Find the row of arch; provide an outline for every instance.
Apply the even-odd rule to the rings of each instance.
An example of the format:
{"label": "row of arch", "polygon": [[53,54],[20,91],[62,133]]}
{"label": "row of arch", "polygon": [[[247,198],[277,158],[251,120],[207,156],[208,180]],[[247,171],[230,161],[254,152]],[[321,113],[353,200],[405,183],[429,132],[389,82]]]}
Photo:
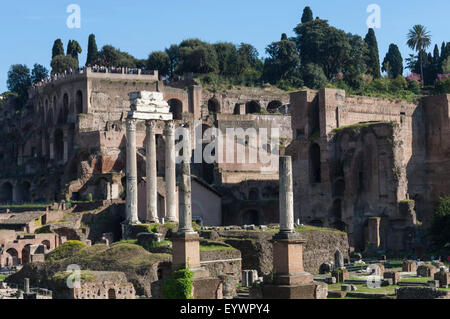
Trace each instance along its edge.
{"label": "row of arch", "polygon": [[[261,112],[262,108],[261,104],[257,100],[252,100],[245,103],[245,114],[257,114]],[[209,114],[214,114],[221,113],[221,108],[220,103],[217,98],[213,97],[213,98],[209,99],[207,105]],[[272,100],[274,101],[269,102],[266,109],[269,113],[274,113],[278,112],[283,105],[282,101],[276,100]],[[233,113],[235,115],[241,114],[241,104],[237,103],[234,108]]]}
{"label": "row of arch", "polygon": [[70,108],[70,97],[68,92],[64,93],[62,99],[62,107],[58,108],[57,105],[58,104],[56,95],[51,99],[46,98],[43,104],[41,101],[39,104],[39,111],[40,121],[42,125],[51,126],[56,124],[63,125],[69,122],[69,115],[72,114],[76,115],[77,114],[83,113],[84,109],[83,100],[83,94],[81,90],[78,90],[75,94],[75,101]]}
{"label": "row of arch", "polygon": [[28,181],[19,182],[14,184],[14,185],[10,182],[5,182],[0,185],[0,203],[21,202],[31,202],[31,195],[30,191],[31,187],[31,183]]}
{"label": "row of arch", "polygon": [[[23,247],[21,251],[19,250],[19,251],[15,248],[10,248],[6,249],[5,263],[4,266],[8,267],[27,264],[31,262],[31,254],[30,250],[31,244],[28,244]],[[47,250],[51,250],[51,245],[49,240],[43,240],[40,244],[45,246]]]}

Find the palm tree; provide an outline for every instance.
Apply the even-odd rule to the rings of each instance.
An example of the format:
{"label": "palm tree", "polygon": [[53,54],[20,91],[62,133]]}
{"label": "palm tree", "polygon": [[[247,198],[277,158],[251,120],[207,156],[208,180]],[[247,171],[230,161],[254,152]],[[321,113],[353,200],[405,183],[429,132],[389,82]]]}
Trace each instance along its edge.
{"label": "palm tree", "polygon": [[421,76],[422,84],[424,79],[423,74],[423,51],[428,48],[431,44],[431,35],[423,25],[415,25],[409,32],[407,36],[408,40],[407,39],[407,44],[411,49],[416,51],[419,53],[419,57],[421,69]]}

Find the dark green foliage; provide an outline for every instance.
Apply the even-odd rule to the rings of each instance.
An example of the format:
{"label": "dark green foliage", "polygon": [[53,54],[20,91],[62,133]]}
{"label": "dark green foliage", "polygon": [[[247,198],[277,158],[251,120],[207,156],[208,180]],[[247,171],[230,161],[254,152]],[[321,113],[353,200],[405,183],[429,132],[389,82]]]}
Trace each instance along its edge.
{"label": "dark green foliage", "polygon": [[68,57],[69,55],[76,59],[77,63],[77,69],[78,67],[78,53],[79,55],[82,51],[80,44],[75,40],[69,40],[67,49],[67,53]]}
{"label": "dark green foliage", "polygon": [[373,76],[373,78],[380,78],[381,76],[380,67],[380,63],[378,45],[374,30],[370,28],[364,40],[367,44],[368,48],[368,51],[366,55],[367,73]]}
{"label": "dark green foliage", "polygon": [[182,268],[173,272],[173,278],[165,280],[163,284],[162,292],[165,299],[193,299],[192,293],[193,283],[193,273],[187,269]]}
{"label": "dark green foliage", "polygon": [[168,55],[170,60],[170,64],[169,71],[171,77],[173,77],[174,73],[179,61],[179,50],[178,45],[174,44],[169,47],[170,48],[165,49],[165,51]]}
{"label": "dark green foliage", "polygon": [[407,37],[407,45],[412,49],[419,53],[419,58],[420,70],[421,78],[424,79],[424,75],[423,68],[425,51],[431,44],[431,35],[424,26],[420,25],[414,25],[412,29],[409,30]]}
{"label": "dark green foliage", "polygon": [[186,72],[191,72],[201,74],[209,73],[213,72],[217,72],[219,68],[217,56],[216,52],[211,44],[202,41],[198,39],[189,39],[181,42],[179,46],[179,65],[178,63],[177,73],[182,74]]}
{"label": "dark green foliage", "polygon": [[310,7],[308,6],[306,6],[303,11],[302,17],[301,19],[301,23],[305,23],[309,22],[313,20],[313,13]]}
{"label": "dark green foliage", "polygon": [[92,34],[89,36],[88,45],[88,51],[87,55],[86,66],[99,64],[98,63],[98,50],[96,42],[95,36],[96,35]]}
{"label": "dark green foliage", "polygon": [[51,73],[54,74],[64,73],[64,71],[74,70],[74,69],[78,68],[78,60],[69,55],[65,56],[63,55],[59,55],[52,59],[51,65],[52,69]]}
{"label": "dark green foliage", "polygon": [[34,64],[34,66],[31,72],[31,79],[32,83],[37,83],[41,81],[43,79],[47,77],[48,77],[48,70],[43,66],[39,64]]}
{"label": "dark green foliage", "polygon": [[432,225],[430,229],[430,233],[432,237],[433,242],[439,249],[446,248],[450,251],[450,231],[449,233],[450,225],[450,197],[442,197],[440,201],[434,215]]}
{"label": "dark green foliage", "polygon": [[47,255],[46,257],[46,261],[56,261],[71,257],[76,253],[80,251],[82,248],[86,246],[86,244],[80,241],[72,240],[70,240],[65,242]]}
{"label": "dark green foliage", "polygon": [[408,84],[408,90],[414,93],[415,94],[420,94],[420,86],[418,82],[416,81],[409,81]]}
{"label": "dark green foliage", "polygon": [[382,68],[383,72],[387,72],[388,76],[391,78],[395,78],[398,76],[403,74],[403,59],[399,50],[398,46],[394,44],[390,44],[389,49],[383,61],[383,66]]}
{"label": "dark green foliage", "polygon": [[27,90],[31,83],[31,79],[30,72],[29,68],[25,65],[20,64],[16,64],[11,66],[8,72],[7,86],[10,91],[18,94],[19,98],[23,102],[25,102],[27,97]]}
{"label": "dark green foliage", "polygon": [[316,64],[310,63],[303,67],[302,70],[302,77],[305,85],[310,88],[314,89],[325,88],[328,83],[328,81],[324,73],[322,68],[318,65]]}
{"label": "dark green foliage", "polygon": [[103,66],[110,67],[121,67],[136,68],[136,60],[133,56],[126,52],[123,52],[110,45],[104,45],[99,54],[99,64]]}
{"label": "dark green foliage", "polygon": [[169,55],[166,52],[162,51],[157,51],[150,54],[146,64],[146,68],[149,70],[158,70],[160,75],[168,75],[170,71],[170,67],[171,63]]}
{"label": "dark green foliage", "polygon": [[238,53],[237,49],[235,45],[231,43],[220,42],[213,45],[216,52],[219,69],[219,74],[224,76],[233,77],[239,75],[241,72],[241,67],[239,64]]}
{"label": "dark green foliage", "polygon": [[56,39],[58,40],[55,40],[52,50],[52,59],[57,56],[60,55],[65,55],[63,44],[63,43],[61,39]]}
{"label": "dark green foliage", "polygon": [[367,54],[368,50],[368,46],[364,40],[360,36],[349,33],[347,35],[350,46],[347,58],[342,66],[342,72],[344,76],[344,80],[351,88],[357,89],[362,86],[364,81],[363,76],[367,72],[367,67],[365,61]]}
{"label": "dark green foliage", "polygon": [[288,40],[281,40],[281,41],[270,44],[266,49],[268,56],[265,61],[264,66],[264,79],[273,84],[283,81],[293,87],[297,87],[302,85],[300,70],[300,59],[297,52],[295,42]]}

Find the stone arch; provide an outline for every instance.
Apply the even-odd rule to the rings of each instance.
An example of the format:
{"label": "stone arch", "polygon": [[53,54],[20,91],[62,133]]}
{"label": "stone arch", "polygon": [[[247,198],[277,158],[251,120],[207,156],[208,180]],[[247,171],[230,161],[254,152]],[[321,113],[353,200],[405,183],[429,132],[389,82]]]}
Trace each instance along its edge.
{"label": "stone arch", "polygon": [[116,293],[115,289],[111,288],[108,291],[108,299],[117,299],[116,297]]}
{"label": "stone arch", "polygon": [[7,202],[11,202],[13,199],[13,185],[9,182],[4,182],[0,187],[0,202],[6,203]]}
{"label": "stone arch", "polygon": [[342,218],[342,201],[341,199],[337,199],[333,201],[332,209],[331,214],[332,212],[332,218],[334,218],[336,220],[341,220]]}
{"label": "stone arch", "polygon": [[81,90],[79,90],[76,92],[75,101],[75,106],[76,114],[84,113],[83,112],[84,109],[83,104],[83,94]]}
{"label": "stone arch", "polygon": [[237,103],[236,102],[233,112],[234,115],[240,115],[240,112],[241,104]]}
{"label": "stone arch", "polygon": [[310,129],[309,134],[312,134],[316,132],[320,132],[320,119],[319,108],[318,104],[315,103],[311,103],[309,107],[308,114],[308,120]]}
{"label": "stone arch", "polygon": [[43,103],[40,103],[39,110],[39,118],[41,126],[44,126],[45,122],[45,110],[42,104]]}
{"label": "stone arch", "polygon": [[259,190],[257,188],[253,188],[251,189],[250,189],[248,197],[249,200],[253,200],[254,201],[259,200]]}
{"label": "stone arch", "polygon": [[27,244],[22,250],[22,265],[23,265],[27,264],[31,262],[31,258],[30,249],[31,244]]}
{"label": "stone arch", "polygon": [[54,135],[54,149],[55,159],[58,161],[63,160],[64,156],[64,134],[62,130],[60,129],[56,129]]}
{"label": "stone arch", "polygon": [[316,143],[315,143],[310,146],[309,153],[309,159],[310,183],[321,183],[321,155],[320,146]]}
{"label": "stone arch", "polygon": [[274,100],[270,102],[267,107],[267,111],[270,113],[276,113],[282,105],[282,102],[278,100]]}
{"label": "stone arch", "polygon": [[69,105],[69,97],[68,93],[64,93],[63,98],[63,104],[62,111],[64,124],[68,122],[68,116],[70,112]]}
{"label": "stone arch", "polygon": [[208,108],[209,114],[215,114],[220,113],[220,104],[216,97],[214,97],[208,100]]}
{"label": "stone arch", "polygon": [[259,103],[257,101],[253,100],[246,103],[246,114],[255,114],[260,113],[261,109],[261,107]]}
{"label": "stone arch", "polygon": [[183,103],[180,100],[173,98],[167,101],[170,107],[169,111],[173,114],[174,121],[175,120],[181,120],[182,118],[183,107]]}
{"label": "stone arch", "polygon": [[54,122],[53,117],[53,110],[50,106],[47,112],[47,126],[53,126]]}
{"label": "stone arch", "polygon": [[258,210],[252,209],[248,209],[250,210],[246,210],[242,215],[242,225],[260,225],[260,214]]}
{"label": "stone arch", "polygon": [[16,201],[19,202],[30,202],[31,200],[31,196],[30,192],[31,184],[29,181],[22,181],[24,182],[19,182],[15,187]]}
{"label": "stone arch", "polygon": [[49,250],[51,249],[51,244],[49,240],[44,240],[40,243],[43,245]]}
{"label": "stone arch", "polygon": [[7,266],[15,266],[19,264],[19,256],[18,251],[14,248],[10,248],[6,250],[7,255]]}

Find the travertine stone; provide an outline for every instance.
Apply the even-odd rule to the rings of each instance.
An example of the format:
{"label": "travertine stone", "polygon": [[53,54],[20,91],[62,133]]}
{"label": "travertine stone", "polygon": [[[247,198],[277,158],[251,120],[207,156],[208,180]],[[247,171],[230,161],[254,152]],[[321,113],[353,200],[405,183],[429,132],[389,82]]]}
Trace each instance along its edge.
{"label": "travertine stone", "polygon": [[167,221],[172,222],[178,222],[178,219],[176,205],[176,174],[175,151],[174,126],[174,121],[169,121],[166,123],[165,132],[164,130],[166,147],[165,152],[165,168],[166,190],[166,215]]}
{"label": "travertine stone", "polygon": [[183,136],[183,161],[181,164],[181,173],[179,176],[179,216],[180,214],[179,228],[178,233],[193,233],[194,231],[192,227],[192,212],[191,189],[191,180],[190,163],[190,159],[191,143],[189,130],[185,127],[186,132]]}
{"label": "travertine stone", "polygon": [[147,211],[147,217],[149,222],[156,223],[158,222],[157,201],[157,178],[156,155],[156,145],[155,134],[156,122],[152,120],[150,121],[146,121],[146,158],[146,173]]}
{"label": "travertine stone", "polygon": [[127,119],[126,123],[127,145],[127,159],[126,163],[127,183],[126,205],[127,221],[128,224],[139,224],[138,214],[137,207],[137,170],[136,147],[136,119]]}
{"label": "travertine stone", "polygon": [[294,223],[293,200],[293,192],[292,169],[292,161],[290,155],[285,157],[280,157],[279,173],[280,175],[280,190],[279,194],[280,204],[279,203],[280,211],[280,233],[294,233]]}

